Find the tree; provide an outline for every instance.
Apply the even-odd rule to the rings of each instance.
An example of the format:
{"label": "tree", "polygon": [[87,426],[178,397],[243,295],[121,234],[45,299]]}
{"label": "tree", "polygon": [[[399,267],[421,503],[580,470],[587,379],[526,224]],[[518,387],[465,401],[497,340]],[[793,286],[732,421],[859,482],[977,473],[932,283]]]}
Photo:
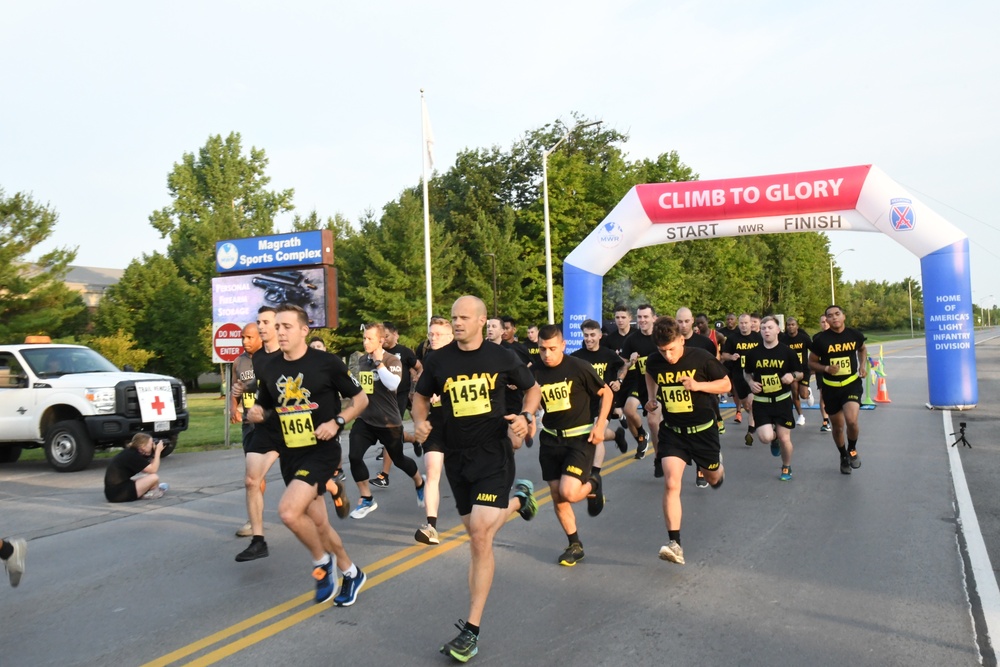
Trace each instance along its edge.
{"label": "tree", "polygon": [[114,335],[94,337],[88,341],[88,346],[96,351],[120,368],[124,368],[126,365],[137,371],[142,370],[153,356],[152,352],[136,348],[136,343],[132,335],[119,329]]}
{"label": "tree", "polygon": [[76,321],[86,308],[80,296],[65,286],[64,282],[69,263],[75,258],[76,249],[59,248],[44,254],[32,263],[24,259],[35,247],[49,238],[53,233],[58,217],[52,208],[35,203],[29,195],[17,193],[8,198],[0,187],[0,287],[0,341],[18,341],[31,334],[66,335],[65,325]]}

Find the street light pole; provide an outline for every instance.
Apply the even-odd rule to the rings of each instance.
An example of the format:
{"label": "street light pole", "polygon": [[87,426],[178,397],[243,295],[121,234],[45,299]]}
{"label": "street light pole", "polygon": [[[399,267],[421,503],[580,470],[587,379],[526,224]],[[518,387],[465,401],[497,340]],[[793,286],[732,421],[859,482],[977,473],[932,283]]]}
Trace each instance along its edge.
{"label": "street light pole", "polygon": [[831,305],[836,303],[835,293],[834,272],[834,263],[837,257],[847,252],[854,251],[853,247],[842,251],[835,256],[832,256],[830,260],[830,275],[831,297]]}
{"label": "street light pole", "polygon": [[912,279],[908,277],[908,290],[909,310],[911,330],[911,339],[914,338],[913,310],[912,303]]}
{"label": "street light pole", "polygon": [[588,123],[581,123],[566,131],[560,139],[549,149],[542,151],[543,175],[543,205],[546,270],[547,303],[548,309],[548,324],[554,324],[554,309],[553,288],[550,227],[548,192],[547,181],[547,159],[570,135],[580,129],[600,124],[604,121],[595,121]]}
{"label": "street light pole", "polygon": [[492,272],[493,294],[493,315],[495,319],[498,313],[497,306],[497,282],[496,259],[496,253],[485,253],[486,256],[490,256],[492,261]]}

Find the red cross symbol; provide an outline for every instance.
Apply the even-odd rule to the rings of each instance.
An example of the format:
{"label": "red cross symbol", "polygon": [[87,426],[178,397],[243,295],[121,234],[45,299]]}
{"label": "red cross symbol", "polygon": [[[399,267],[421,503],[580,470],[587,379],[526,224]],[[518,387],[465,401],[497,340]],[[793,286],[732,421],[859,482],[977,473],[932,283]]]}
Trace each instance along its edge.
{"label": "red cross symbol", "polygon": [[158,396],[154,396],[154,402],[152,402],[151,407],[156,410],[158,415],[162,415],[165,404],[160,400]]}

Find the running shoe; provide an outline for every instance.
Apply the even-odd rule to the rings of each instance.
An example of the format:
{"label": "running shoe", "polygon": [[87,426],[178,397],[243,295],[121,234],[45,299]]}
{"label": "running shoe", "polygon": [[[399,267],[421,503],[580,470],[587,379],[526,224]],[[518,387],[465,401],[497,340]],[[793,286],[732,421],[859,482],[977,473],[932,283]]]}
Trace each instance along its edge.
{"label": "running shoe", "polygon": [[534,518],[538,510],[538,505],[533,495],[534,488],[532,482],[526,479],[521,479],[515,481],[515,491],[514,496],[521,499],[521,507],[518,511],[521,516],[524,520],[529,521]]}
{"label": "running shoe", "polygon": [[354,604],[361,589],[366,582],[367,578],[364,572],[359,568],[357,568],[358,572],[357,576],[353,577],[343,573],[340,591],[334,599],[334,605],[341,607],[346,607]]}
{"label": "running shoe", "polygon": [[389,475],[381,471],[377,476],[377,477],[369,480],[369,484],[374,487],[383,489],[389,487]]}
{"label": "running shoe", "polygon": [[417,504],[419,508],[425,507],[425,492],[426,478],[424,477],[422,483],[420,487],[415,489],[417,498]]}
{"label": "running shoe", "polygon": [[640,428],[637,437],[637,447],[634,459],[640,460],[644,458],[647,452],[648,446],[648,435],[646,431]]}
{"label": "running shoe", "polygon": [[849,453],[849,461],[851,468],[856,469],[861,468],[861,461],[859,456],[856,450],[850,450]]}
{"label": "running shoe", "polygon": [[698,469],[696,477],[696,488],[707,488],[709,485],[706,479],[705,479],[703,471],[700,469]]}
{"label": "running shoe", "polygon": [[236,562],[246,562],[262,558],[268,557],[269,553],[266,541],[261,540],[254,542],[253,540],[249,546],[235,557]]}
{"label": "running shoe", "polygon": [[526,435],[524,439],[524,444],[528,449],[532,448],[534,443],[533,438],[532,436],[528,435]]}
{"label": "running shoe", "polygon": [[584,558],[585,555],[581,543],[577,542],[572,542],[562,554],[558,560],[558,564],[569,567],[573,566]]}
{"label": "running shoe", "polygon": [[335,589],[332,573],[333,563],[333,559],[328,554],[329,561],[323,565],[316,566],[313,571],[312,575],[316,581],[316,591],[315,600],[316,604],[328,601],[334,595]]}
{"label": "running shoe", "polygon": [[742,414],[738,408],[737,410],[734,419],[734,423],[741,424],[742,422]]}
{"label": "running shoe", "polygon": [[334,472],[332,476],[334,480],[338,482],[342,481],[346,481],[346,474],[342,468],[337,468]]}
{"label": "running shoe", "polygon": [[776,457],[780,456],[780,446],[776,438],[770,444],[770,451],[772,456]]}
{"label": "running shoe", "polygon": [[662,466],[662,459],[658,456],[654,458],[653,462],[654,466],[654,478],[663,478],[664,474]]}
{"label": "running shoe", "polygon": [[682,548],[675,540],[671,540],[668,544],[661,547],[659,551],[659,559],[683,565],[685,561]]}
{"label": "running shoe", "polygon": [[155,487],[146,492],[142,497],[143,499],[147,499],[149,500],[162,498],[164,494],[164,491],[158,487]]}
{"label": "running shoe", "polygon": [[380,461],[384,459],[384,447],[380,448],[379,453],[376,455],[375,460]]}
{"label": "running shoe", "polygon": [[253,535],[252,524],[248,521],[236,531],[235,535],[238,537],[249,537]]}
{"label": "running shoe", "polygon": [[161,491],[165,492],[170,489],[169,488],[169,484],[168,483],[162,482],[163,483],[159,483],[158,487]]}
{"label": "running shoe", "polygon": [[820,428],[820,432],[829,432],[832,430],[828,420],[824,419],[822,424]]}
{"label": "running shoe", "polygon": [[478,636],[466,628],[465,622],[460,620],[456,626],[460,631],[459,635],[454,639],[440,647],[440,652],[445,655],[448,655],[460,662],[465,663],[478,653]]}
{"label": "running shoe", "polygon": [[752,433],[748,432],[745,435],[744,439],[745,445],[749,447],[754,445],[753,444],[753,437]]}
{"label": "running shoe", "polygon": [[792,478],[792,474],[790,466],[782,466],[781,471],[779,478],[780,481],[790,481]]}
{"label": "running shoe", "polygon": [[808,388],[808,393],[807,402],[808,406],[813,407],[815,404],[815,400],[813,392],[811,388]]}
{"label": "running shoe", "polygon": [[614,438],[620,452],[620,453],[625,454],[627,450],[628,446],[626,438],[626,432],[624,428],[618,428],[615,433],[615,438]]}
{"label": "running shoe", "polygon": [[423,453],[422,443],[414,441],[412,445],[413,453],[416,457],[421,457]]}
{"label": "running shoe", "polygon": [[796,421],[797,426],[801,426],[805,425],[806,421],[804,415],[805,414],[800,413]]}
{"label": "running shoe", "polygon": [[851,465],[849,458],[845,456],[846,457],[841,457],[840,464],[840,472],[843,474],[851,474],[852,470]]}
{"label": "running shoe", "polygon": [[432,545],[436,545],[440,544],[440,540],[438,532],[435,527],[431,526],[428,522],[419,527],[414,536],[416,541],[425,544]]}
{"label": "running shoe", "polygon": [[3,561],[9,578],[10,585],[13,587],[18,587],[25,569],[25,560],[27,549],[27,542],[23,539],[11,539],[6,541],[12,547],[13,552],[9,558]]}
{"label": "running shoe", "polygon": [[726,430],[725,424],[724,420],[720,418],[717,423],[718,427],[718,431],[720,435],[721,435],[725,434]]}
{"label": "running shoe", "polygon": [[605,502],[605,498],[603,492],[603,484],[599,473],[596,473],[591,476],[590,480],[592,488],[592,494],[588,495],[587,499],[588,507],[588,514],[593,517],[598,516],[604,508]]}
{"label": "running shoe", "polygon": [[373,499],[361,498],[353,511],[350,512],[350,517],[356,519],[362,519],[378,508],[378,503]]}
{"label": "running shoe", "polygon": [[332,488],[335,483],[333,480],[327,480],[326,489],[330,492],[333,502],[336,515],[341,519],[345,519],[350,513],[350,502],[347,494],[345,482],[336,483],[336,493]]}

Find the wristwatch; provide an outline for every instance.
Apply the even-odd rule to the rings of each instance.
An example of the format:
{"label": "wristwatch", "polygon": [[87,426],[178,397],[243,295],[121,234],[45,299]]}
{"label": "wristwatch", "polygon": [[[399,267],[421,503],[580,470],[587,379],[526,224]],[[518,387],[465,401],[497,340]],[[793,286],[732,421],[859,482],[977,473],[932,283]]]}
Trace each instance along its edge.
{"label": "wristwatch", "polygon": [[338,415],[334,418],[335,423],[341,428],[345,427],[346,422],[344,418],[342,416]]}
{"label": "wristwatch", "polygon": [[534,415],[528,412],[522,412],[521,411],[520,416],[524,417],[526,421],[529,425],[533,423],[534,419]]}
{"label": "wristwatch", "polygon": [[377,368],[378,367],[382,365],[382,360],[378,359],[373,359],[372,362],[373,362],[373,366]]}

